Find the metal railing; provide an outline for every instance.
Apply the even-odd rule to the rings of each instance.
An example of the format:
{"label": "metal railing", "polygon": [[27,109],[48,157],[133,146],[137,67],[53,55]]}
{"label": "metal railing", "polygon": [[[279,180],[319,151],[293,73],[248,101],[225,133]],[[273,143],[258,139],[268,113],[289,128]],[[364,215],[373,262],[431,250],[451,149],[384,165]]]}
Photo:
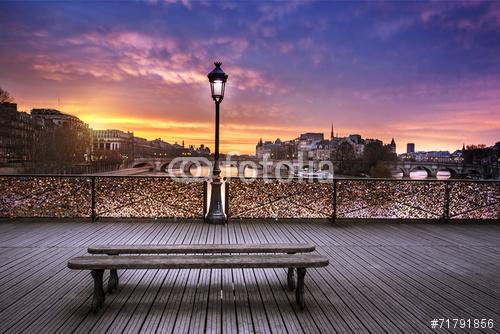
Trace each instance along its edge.
{"label": "metal railing", "polygon": [[98,217],[164,218],[202,218],[204,206],[204,178],[187,178],[182,181],[168,177],[140,176],[71,176],[49,175],[30,175],[28,176],[0,176],[0,217],[55,217],[59,218],[74,217],[88,217],[95,221]]}
{"label": "metal railing", "polygon": [[[293,179],[286,181],[269,178],[248,179],[232,178],[225,183],[225,209],[230,218],[278,219],[285,218],[352,219],[435,219],[443,221],[462,219],[500,219],[500,181],[452,180],[336,179],[327,182]],[[0,217],[87,217],[93,220],[103,217],[122,218],[203,218],[207,210],[207,188],[206,179],[193,177],[181,179],[161,176],[123,176],[5,175],[0,177]]]}
{"label": "metal railing", "polygon": [[340,219],[436,219],[443,221],[454,219],[500,219],[500,181],[452,180],[371,179],[356,179],[335,179],[327,183],[316,180],[312,182],[296,179],[285,182],[274,179],[260,179],[250,182],[240,179],[231,179],[229,186],[229,210],[231,218],[265,218],[269,219],[286,218],[329,218],[333,221]]}

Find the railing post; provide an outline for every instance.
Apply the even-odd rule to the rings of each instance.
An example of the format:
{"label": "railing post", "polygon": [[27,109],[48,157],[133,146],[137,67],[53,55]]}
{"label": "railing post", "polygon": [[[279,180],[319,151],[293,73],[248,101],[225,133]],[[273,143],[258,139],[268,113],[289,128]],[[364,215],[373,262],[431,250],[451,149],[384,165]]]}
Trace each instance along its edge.
{"label": "railing post", "polygon": [[95,222],[97,220],[96,207],[96,199],[95,180],[95,176],[92,176],[91,179],[91,218],[92,222]]}
{"label": "railing post", "polygon": [[229,185],[230,182],[225,177],[225,202],[224,200],[226,219],[226,223],[229,219],[230,214],[229,201],[229,195],[230,197],[229,188],[230,188]]}
{"label": "railing post", "polygon": [[208,181],[206,178],[203,183],[203,220],[205,223],[205,218],[207,211],[207,193],[208,189],[207,185]]}
{"label": "railing post", "polygon": [[333,181],[333,192],[332,197],[333,195],[332,201],[333,209],[331,221],[334,223],[336,222],[337,214],[337,181],[335,178]]}
{"label": "railing post", "polygon": [[451,181],[444,181],[445,183],[445,188],[444,197],[445,195],[444,202],[443,215],[442,219],[443,223],[448,223],[450,218],[449,210],[450,200]]}

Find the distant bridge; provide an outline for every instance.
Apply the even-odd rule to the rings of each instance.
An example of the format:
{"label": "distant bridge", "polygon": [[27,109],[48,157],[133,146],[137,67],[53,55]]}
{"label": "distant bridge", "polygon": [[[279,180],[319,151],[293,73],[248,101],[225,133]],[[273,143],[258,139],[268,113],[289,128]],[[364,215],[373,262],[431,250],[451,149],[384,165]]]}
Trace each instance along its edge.
{"label": "distant bridge", "polygon": [[[137,158],[127,164],[124,168],[150,168],[150,170],[160,172],[166,172],[169,167],[173,169],[182,169],[187,175],[194,166],[203,166],[212,167],[207,161],[213,162],[213,158],[187,157],[183,157],[183,159],[175,158],[168,158]],[[255,157],[248,157],[232,156],[229,158],[223,157],[220,161],[221,165],[229,165],[238,169],[238,175],[244,175],[244,170],[248,167],[267,172],[268,173],[274,173],[278,169],[286,171],[297,171],[301,166],[300,162],[297,160],[262,160]],[[302,166],[308,166],[310,162],[312,169],[320,169],[321,167],[320,163],[316,161],[306,161]]]}
{"label": "distant bridge", "polygon": [[[457,178],[469,176],[483,178],[487,175],[500,175],[500,171],[499,167],[447,162],[413,161],[393,161],[383,163],[390,168],[393,173],[402,172],[404,178],[409,178],[411,172],[420,170],[427,171],[427,178],[435,178],[440,171],[449,171],[451,178]],[[178,158],[168,158],[137,158],[123,167],[144,168],[149,168],[153,171],[162,172],[166,172],[169,166],[174,169],[183,169],[184,173],[189,174],[191,169],[195,166],[201,166],[212,167],[207,161],[212,162],[212,158],[186,157],[182,160]],[[222,158],[220,161],[222,165],[229,165],[238,168],[238,175],[244,175],[244,170],[248,167],[253,168],[270,173],[275,173],[277,169],[289,171],[298,171],[302,164],[297,160],[261,160],[255,157],[247,157],[231,156],[230,159]],[[302,166],[306,166],[310,163],[313,169],[317,170],[322,168],[319,161],[305,161]]]}
{"label": "distant bridge", "polygon": [[[153,171],[162,172],[167,172],[168,168],[177,169],[182,169],[187,175],[194,166],[202,166],[211,167],[211,163],[213,162],[213,158],[203,157],[176,157],[174,158],[136,158],[123,167],[142,168],[149,168]],[[232,156],[228,161],[224,158],[219,160],[221,164],[237,167],[239,171],[242,168],[241,172],[243,173],[245,167],[249,165],[258,169],[262,169],[263,167],[262,162],[258,160],[260,159],[249,157],[242,158],[237,156]]]}
{"label": "distant bridge", "polygon": [[471,176],[484,177],[489,172],[488,168],[480,165],[446,162],[418,161],[397,161],[393,162],[385,162],[385,165],[389,167],[393,173],[402,172],[404,177],[410,177],[410,173],[416,171],[421,170],[426,171],[429,178],[435,178],[440,171],[448,171],[452,178]]}

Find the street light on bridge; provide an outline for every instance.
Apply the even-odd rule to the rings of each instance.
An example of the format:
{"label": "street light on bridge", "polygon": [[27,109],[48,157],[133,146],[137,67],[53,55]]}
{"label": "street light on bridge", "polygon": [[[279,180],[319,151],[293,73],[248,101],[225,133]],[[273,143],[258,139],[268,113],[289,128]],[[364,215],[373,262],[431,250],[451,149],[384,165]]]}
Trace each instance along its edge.
{"label": "street light on bridge", "polygon": [[221,171],[219,165],[219,108],[224,96],[225,86],[228,76],[221,68],[221,62],[214,62],[215,68],[207,75],[210,83],[212,97],[215,103],[216,110],[215,129],[215,143],[214,162],[211,189],[211,196],[209,210],[206,219],[208,223],[224,223],[226,219],[222,206],[221,189],[221,184],[220,175]]}

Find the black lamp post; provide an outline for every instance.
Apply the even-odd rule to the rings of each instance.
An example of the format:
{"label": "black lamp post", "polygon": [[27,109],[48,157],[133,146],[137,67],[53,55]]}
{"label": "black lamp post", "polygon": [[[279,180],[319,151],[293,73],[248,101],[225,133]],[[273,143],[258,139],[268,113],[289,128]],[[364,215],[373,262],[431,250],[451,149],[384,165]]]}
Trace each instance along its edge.
{"label": "black lamp post", "polygon": [[209,210],[205,220],[209,223],[224,223],[226,219],[222,206],[220,172],[221,173],[219,165],[219,108],[224,96],[225,84],[228,77],[221,68],[221,62],[214,62],[215,68],[207,75],[210,83],[212,97],[215,102],[216,111],[215,138],[215,150],[214,157],[213,176],[211,186],[211,196]]}

